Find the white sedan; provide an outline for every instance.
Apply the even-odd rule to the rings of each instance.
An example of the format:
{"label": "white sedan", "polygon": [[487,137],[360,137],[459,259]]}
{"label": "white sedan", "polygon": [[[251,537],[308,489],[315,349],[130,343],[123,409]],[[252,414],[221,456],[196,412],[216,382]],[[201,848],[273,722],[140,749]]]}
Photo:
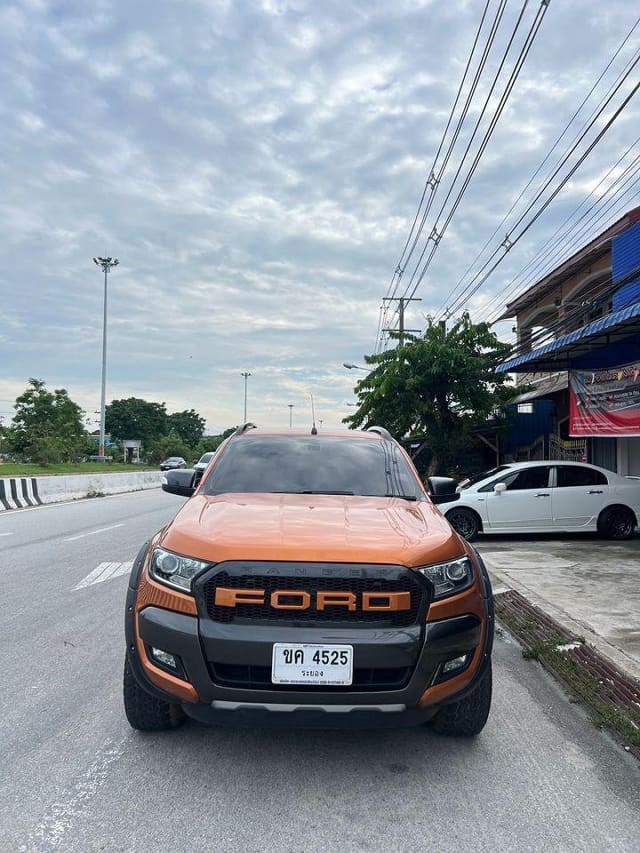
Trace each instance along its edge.
{"label": "white sedan", "polygon": [[596,531],[610,539],[626,539],[632,535],[640,517],[640,478],[623,476],[589,464],[548,460],[544,461],[506,464],[459,484],[456,499],[449,501],[444,496],[437,504],[456,531],[469,541],[475,540],[479,532],[496,533],[585,532]]}

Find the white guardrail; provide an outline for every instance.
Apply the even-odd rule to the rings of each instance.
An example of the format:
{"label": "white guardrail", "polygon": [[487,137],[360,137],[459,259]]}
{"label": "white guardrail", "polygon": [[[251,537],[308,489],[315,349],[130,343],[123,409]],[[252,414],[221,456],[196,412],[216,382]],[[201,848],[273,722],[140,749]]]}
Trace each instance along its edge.
{"label": "white guardrail", "polygon": [[90,474],[43,476],[33,477],[0,477],[0,511],[93,497],[159,487],[163,474],[159,471],[144,471],[140,472],[94,473]]}

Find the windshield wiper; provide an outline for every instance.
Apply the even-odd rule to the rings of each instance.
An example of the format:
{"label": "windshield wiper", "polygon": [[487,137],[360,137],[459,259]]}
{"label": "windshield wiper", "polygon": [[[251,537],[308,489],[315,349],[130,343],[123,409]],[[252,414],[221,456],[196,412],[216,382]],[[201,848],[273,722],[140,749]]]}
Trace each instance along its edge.
{"label": "windshield wiper", "polygon": [[390,497],[397,498],[409,501],[417,501],[417,495],[401,494],[392,493],[388,493],[383,496],[390,498]]}
{"label": "windshield wiper", "polygon": [[352,491],[342,490],[286,490],[284,491],[277,491],[272,493],[277,494],[293,494],[316,495],[341,495],[352,496],[356,494]]}

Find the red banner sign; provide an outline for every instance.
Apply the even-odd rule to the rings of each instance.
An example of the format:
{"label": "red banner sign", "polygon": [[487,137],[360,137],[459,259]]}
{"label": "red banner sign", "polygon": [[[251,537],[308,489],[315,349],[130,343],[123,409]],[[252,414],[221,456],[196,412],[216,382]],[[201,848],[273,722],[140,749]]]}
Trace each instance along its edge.
{"label": "red banner sign", "polygon": [[640,436],[640,362],[634,362],[629,364],[605,369],[575,370],[569,372],[570,406],[570,436]]}

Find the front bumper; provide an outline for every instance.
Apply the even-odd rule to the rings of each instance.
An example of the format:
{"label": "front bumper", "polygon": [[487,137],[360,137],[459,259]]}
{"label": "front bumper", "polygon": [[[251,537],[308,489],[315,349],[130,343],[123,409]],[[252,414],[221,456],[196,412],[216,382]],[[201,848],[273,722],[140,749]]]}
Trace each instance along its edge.
{"label": "front bumper", "polygon": [[[328,728],[414,725],[431,719],[441,707],[471,691],[488,664],[493,636],[493,608],[488,576],[480,560],[481,583],[450,600],[438,613],[444,618],[400,628],[254,626],[226,624],[150,604],[139,609],[136,571],[128,592],[126,626],[128,655],[134,674],[143,688],[164,701],[180,701],[187,715],[207,723],[255,726],[262,725]],[[348,644],[354,647],[354,685],[347,687],[328,687],[276,685],[269,683],[273,643],[301,643]],[[155,646],[179,659],[179,673],[169,671],[153,658],[151,650]],[[467,654],[468,662],[464,669],[444,677],[441,666],[448,660]]]}

